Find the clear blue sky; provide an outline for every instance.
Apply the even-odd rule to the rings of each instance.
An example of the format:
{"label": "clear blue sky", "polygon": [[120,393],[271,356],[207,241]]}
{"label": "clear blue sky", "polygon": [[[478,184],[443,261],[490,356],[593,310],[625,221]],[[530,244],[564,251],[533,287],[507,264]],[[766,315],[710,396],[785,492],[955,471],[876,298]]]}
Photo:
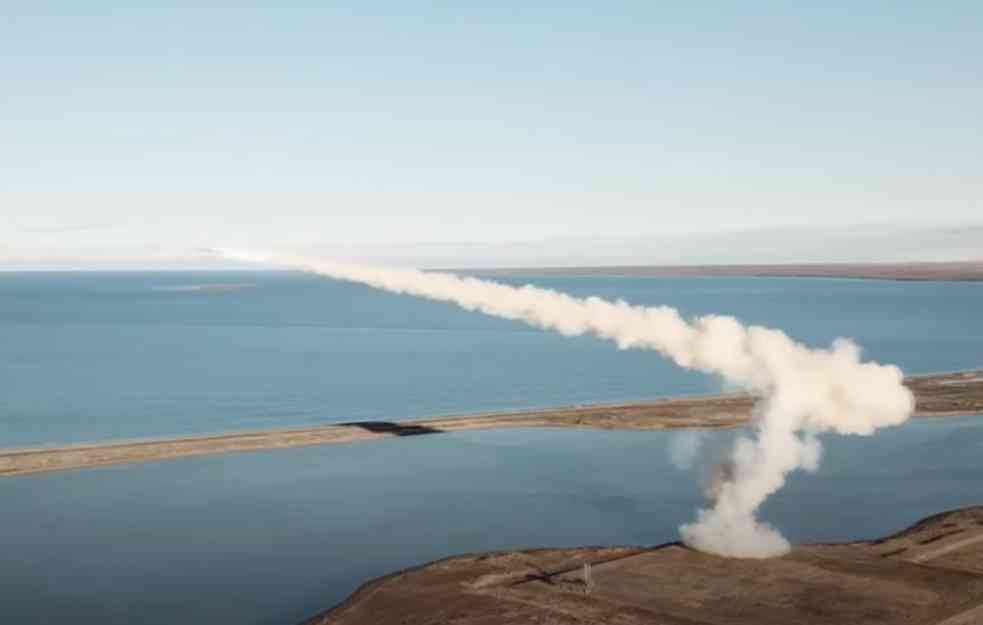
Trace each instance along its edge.
{"label": "clear blue sky", "polygon": [[288,3],[84,2],[5,3],[0,35],[0,262],[176,256],[199,245],[379,247],[413,242],[484,243],[595,236],[613,237],[806,225],[957,223],[983,220],[983,2],[690,3],[632,2],[555,3],[331,2]]}

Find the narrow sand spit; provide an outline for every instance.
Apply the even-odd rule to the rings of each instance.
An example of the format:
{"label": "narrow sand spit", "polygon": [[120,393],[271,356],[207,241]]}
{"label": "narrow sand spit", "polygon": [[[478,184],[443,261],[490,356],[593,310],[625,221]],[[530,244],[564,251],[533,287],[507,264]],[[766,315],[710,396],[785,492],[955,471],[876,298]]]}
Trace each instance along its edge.
{"label": "narrow sand spit", "polygon": [[[363,441],[458,431],[518,427],[579,427],[628,430],[683,428],[722,428],[740,426],[749,420],[754,398],[742,393],[667,399],[627,404],[582,406],[398,422],[366,421],[301,428],[279,429],[168,439],[110,442],[0,451],[0,477],[194,456]],[[916,416],[925,417],[983,414],[983,370],[907,378],[906,383],[916,395]]]}

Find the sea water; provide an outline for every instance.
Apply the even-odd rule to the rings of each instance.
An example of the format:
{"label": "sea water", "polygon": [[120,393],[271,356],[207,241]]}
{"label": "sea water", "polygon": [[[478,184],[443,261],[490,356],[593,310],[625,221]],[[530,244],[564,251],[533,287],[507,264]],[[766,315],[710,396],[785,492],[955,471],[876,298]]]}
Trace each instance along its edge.
{"label": "sea water", "polygon": [[[678,539],[677,525],[693,519],[700,502],[697,473],[677,471],[668,460],[673,433],[544,429],[452,433],[277,451],[195,458],[0,479],[0,622],[8,623],[292,625],[339,602],[367,579],[450,555],[487,550],[590,545],[654,545]],[[983,417],[918,420],[868,438],[827,436],[824,462],[816,474],[795,473],[786,488],[767,502],[761,514],[795,542],[849,540],[882,536],[939,511],[983,502]],[[715,432],[707,444],[721,443],[731,433]]]}
{"label": "sea water", "polygon": [[[607,544],[652,545],[676,539],[678,524],[691,520],[700,503],[697,473],[681,473],[668,462],[672,432],[610,432],[554,428],[455,433],[91,469],[0,479],[0,622],[291,624],[333,605],[369,578],[457,553],[526,547]],[[621,352],[597,339],[560,337],[435,304],[296,273],[0,274],[0,441],[7,446],[188,434],[363,419],[397,419],[501,409],[637,399],[718,390],[717,382],[677,370],[649,352]],[[678,306],[685,314],[730,313],[752,322],[781,328],[811,345],[824,345],[837,336],[855,336],[871,358],[898,363],[909,373],[979,367],[983,341],[978,325],[983,299],[976,284],[833,280],[568,278],[527,280],[571,293]],[[940,510],[982,502],[983,418],[966,417],[914,421],[867,438],[827,436],[823,463],[817,474],[796,474],[761,512],[795,542],[845,540],[883,535]],[[724,446],[733,432],[715,432],[706,444]]]}
{"label": "sea water", "polygon": [[[485,411],[645,399],[720,390],[719,381],[677,368],[650,351],[619,351],[614,345],[591,337],[565,337],[436,303],[297,273],[75,273],[0,273],[0,446],[17,447],[127,438],[161,437],[360,420],[394,420]],[[671,304],[687,315],[734,314],[745,321],[780,328],[809,345],[824,346],[839,336],[856,338],[869,358],[901,365],[908,374],[980,367],[983,353],[983,287],[969,283],[743,278],[664,279],[591,277],[510,279],[513,284],[529,282],[580,296],[596,295],[643,305]]]}

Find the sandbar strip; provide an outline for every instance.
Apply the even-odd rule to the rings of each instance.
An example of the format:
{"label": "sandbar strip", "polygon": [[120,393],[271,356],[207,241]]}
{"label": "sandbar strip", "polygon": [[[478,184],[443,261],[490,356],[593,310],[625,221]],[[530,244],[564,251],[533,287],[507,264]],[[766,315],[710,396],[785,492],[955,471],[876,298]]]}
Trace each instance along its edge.
{"label": "sandbar strip", "polygon": [[[643,402],[580,406],[395,422],[381,421],[364,421],[299,428],[277,429],[164,439],[107,442],[0,451],[0,477],[79,469],[92,467],[217,454],[268,450],[460,431],[523,427],[571,427],[626,430],[641,430],[683,428],[728,428],[742,425],[750,420],[754,399],[743,393],[665,399]],[[906,383],[915,392],[917,417],[939,417],[959,415],[983,415],[983,371],[977,370],[907,378]]]}

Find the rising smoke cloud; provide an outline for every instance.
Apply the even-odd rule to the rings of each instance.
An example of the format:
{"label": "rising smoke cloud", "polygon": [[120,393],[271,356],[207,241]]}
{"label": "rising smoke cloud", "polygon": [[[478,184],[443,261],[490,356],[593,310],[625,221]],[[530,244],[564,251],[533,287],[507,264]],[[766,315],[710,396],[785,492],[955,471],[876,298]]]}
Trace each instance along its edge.
{"label": "rising smoke cloud", "polygon": [[707,490],[709,505],[698,511],[696,520],[679,528],[684,542],[696,549],[725,556],[763,558],[787,553],[791,545],[776,529],[757,520],[756,513],[765,500],[782,487],[788,474],[797,469],[814,470],[818,465],[822,449],[816,435],[825,432],[868,436],[879,428],[903,423],[912,414],[914,402],[898,367],[862,361],[859,347],[848,339],[837,339],[828,349],[810,349],[775,329],[744,325],[731,316],[709,315],[686,320],[672,307],[638,307],[620,300],[612,302],[595,297],[579,298],[529,285],[518,287],[452,274],[335,263],[282,255],[270,255],[222,251],[222,255],[244,261],[276,264],[390,291],[456,304],[464,309],[517,321],[570,336],[589,334],[615,342],[621,349],[652,349],[682,367],[716,375],[758,397],[751,432],[737,438],[728,459],[720,465]]}
{"label": "rising smoke cloud", "polygon": [[669,445],[669,457],[672,464],[681,471],[685,471],[691,469],[694,465],[699,455],[704,442],[705,432],[698,430],[683,430],[674,434]]}

